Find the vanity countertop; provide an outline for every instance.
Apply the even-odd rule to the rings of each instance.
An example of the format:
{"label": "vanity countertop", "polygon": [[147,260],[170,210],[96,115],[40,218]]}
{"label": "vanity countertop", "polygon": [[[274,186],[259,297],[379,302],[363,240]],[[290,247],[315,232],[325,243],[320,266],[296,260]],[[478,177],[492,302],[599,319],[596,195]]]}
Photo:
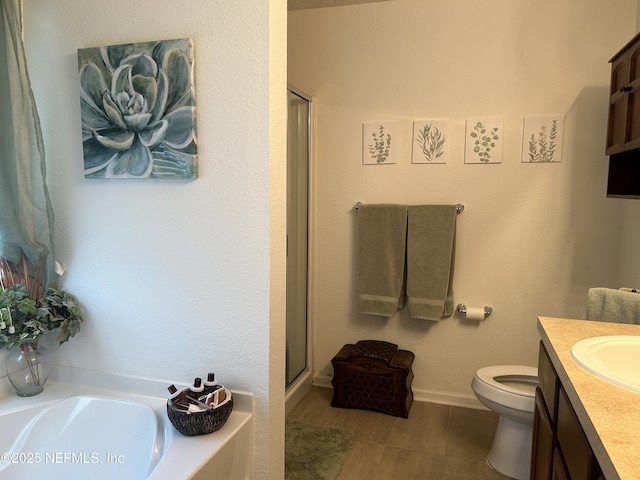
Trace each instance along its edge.
{"label": "vanity countertop", "polygon": [[591,321],[543,317],[538,317],[538,330],[560,380],[571,402],[607,480],[625,480],[640,479],[640,394],[605,381],[583,369],[571,357],[570,350],[575,343],[586,338],[607,335],[640,335],[640,325],[633,325]]}

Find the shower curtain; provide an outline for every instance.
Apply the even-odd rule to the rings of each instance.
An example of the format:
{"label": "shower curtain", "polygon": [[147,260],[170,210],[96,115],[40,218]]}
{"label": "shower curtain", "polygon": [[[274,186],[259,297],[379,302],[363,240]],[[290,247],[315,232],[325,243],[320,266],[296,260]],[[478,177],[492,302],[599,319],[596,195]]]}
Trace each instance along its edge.
{"label": "shower curtain", "polygon": [[30,267],[34,268],[42,255],[44,261],[46,286],[54,286],[56,279],[53,246],[53,212],[46,183],[45,155],[39,118],[28,74],[23,38],[22,0],[0,0],[0,199],[0,255],[17,264],[22,260],[23,252]]}

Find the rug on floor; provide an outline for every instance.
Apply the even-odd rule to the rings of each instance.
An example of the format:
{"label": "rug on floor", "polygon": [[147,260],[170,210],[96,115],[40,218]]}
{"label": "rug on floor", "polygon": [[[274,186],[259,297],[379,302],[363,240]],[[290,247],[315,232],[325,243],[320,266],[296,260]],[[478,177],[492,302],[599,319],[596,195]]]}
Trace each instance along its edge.
{"label": "rug on floor", "polygon": [[294,420],[287,420],[285,431],[285,480],[335,480],[337,477],[354,437],[353,431],[320,425],[311,424]]}

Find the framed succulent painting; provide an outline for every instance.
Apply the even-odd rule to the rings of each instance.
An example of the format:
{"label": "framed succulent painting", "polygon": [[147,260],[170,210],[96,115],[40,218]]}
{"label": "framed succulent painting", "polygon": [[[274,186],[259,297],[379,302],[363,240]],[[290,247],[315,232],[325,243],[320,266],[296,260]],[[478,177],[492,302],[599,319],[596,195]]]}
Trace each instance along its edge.
{"label": "framed succulent painting", "polygon": [[167,40],[79,49],[78,54],[84,171],[85,178],[140,178],[181,179],[197,177],[197,154],[195,109],[196,105],[193,81],[193,47],[190,39]]}

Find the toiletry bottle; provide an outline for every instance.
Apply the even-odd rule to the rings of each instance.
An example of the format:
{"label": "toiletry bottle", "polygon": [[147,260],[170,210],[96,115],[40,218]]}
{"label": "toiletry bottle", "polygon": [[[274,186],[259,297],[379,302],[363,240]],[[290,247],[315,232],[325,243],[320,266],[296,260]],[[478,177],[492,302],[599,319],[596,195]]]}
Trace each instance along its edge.
{"label": "toiletry bottle", "polygon": [[197,397],[196,398],[202,395],[203,395],[204,387],[202,384],[202,382],[201,378],[197,377],[194,380],[193,384],[189,387],[190,392],[194,395],[191,396]]}
{"label": "toiletry bottle", "polygon": [[192,403],[186,396],[186,393],[184,389],[179,391],[174,385],[169,385],[168,389],[170,393],[169,401],[177,407],[184,409],[188,409],[188,405]]}
{"label": "toiletry bottle", "polygon": [[205,396],[221,388],[221,385],[218,385],[217,380],[216,382],[214,373],[208,373],[207,379],[204,383],[204,389],[201,395],[205,395]]}
{"label": "toiletry bottle", "polygon": [[189,409],[189,411],[198,411],[207,406],[205,405],[199,404],[199,397],[202,396],[202,392],[204,388],[202,385],[201,378],[195,378],[193,384],[188,388],[186,388],[178,391],[174,385],[169,386],[168,389],[171,394],[169,399],[173,404],[182,409]]}
{"label": "toiletry bottle", "polygon": [[195,378],[193,384],[189,387],[189,391],[185,394],[187,398],[191,403],[189,410],[192,411],[198,411],[207,410],[211,408],[205,404],[206,395],[203,395],[204,389],[201,378]]}

